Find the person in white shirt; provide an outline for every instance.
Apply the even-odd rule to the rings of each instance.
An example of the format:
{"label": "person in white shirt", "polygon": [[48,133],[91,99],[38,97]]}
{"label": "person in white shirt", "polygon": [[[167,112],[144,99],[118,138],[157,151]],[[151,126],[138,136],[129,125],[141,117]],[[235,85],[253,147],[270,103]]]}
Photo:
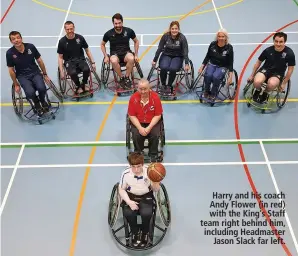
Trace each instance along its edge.
{"label": "person in white shirt", "polygon": [[[145,247],[148,242],[148,237],[150,222],[153,212],[154,195],[153,192],[160,190],[160,183],[153,182],[148,178],[147,173],[147,168],[149,167],[144,165],[144,157],[141,153],[134,152],[129,155],[128,160],[130,166],[122,172],[121,179],[119,185],[119,193],[122,200],[126,203],[123,208],[123,213],[127,220],[130,226],[132,233],[132,247]],[[138,212],[141,216],[142,220],[142,227],[139,233],[137,222],[137,218]]]}

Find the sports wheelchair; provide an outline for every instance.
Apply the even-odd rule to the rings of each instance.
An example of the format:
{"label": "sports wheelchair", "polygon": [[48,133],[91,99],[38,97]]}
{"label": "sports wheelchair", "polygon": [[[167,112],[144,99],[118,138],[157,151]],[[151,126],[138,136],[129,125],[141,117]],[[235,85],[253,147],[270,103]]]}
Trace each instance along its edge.
{"label": "sports wheelchair", "polygon": [[[207,64],[201,73],[199,73],[194,83],[193,87],[196,94],[199,99],[200,103],[207,103],[211,105],[209,106],[213,106],[216,104],[226,102],[231,103],[235,98],[238,86],[238,75],[236,71],[237,70],[233,70],[233,81],[231,84],[227,84],[229,73],[227,69],[225,75],[220,84],[217,90],[215,100],[209,99],[208,97],[204,97],[205,87],[204,81],[204,77],[206,70],[208,64]],[[211,89],[213,85],[211,83]]]}
{"label": "sports wheelchair", "polygon": [[[158,192],[154,192],[154,197],[153,214],[150,223],[148,244],[143,248],[136,248],[131,245],[131,231],[127,220],[123,214],[123,207],[126,203],[122,200],[119,194],[119,183],[116,183],[113,188],[110,199],[108,213],[108,223],[111,229],[111,231],[114,237],[119,244],[127,249],[136,251],[147,250],[151,249],[156,246],[162,241],[166,234],[171,222],[171,216],[170,203],[167,191],[164,185],[160,182],[160,189]],[[124,223],[120,227],[116,226],[120,210],[122,211],[121,223]],[[160,218],[157,218],[157,213],[159,213]],[[160,227],[160,221],[164,228]],[[125,232],[118,232],[122,230],[123,228]]]}
{"label": "sports wheelchair", "polygon": [[[64,97],[69,97],[79,102],[80,98],[84,98],[88,97],[92,98],[95,92],[100,90],[101,88],[101,81],[98,75],[94,69],[93,68],[91,62],[88,57],[85,59],[88,65],[90,70],[89,81],[89,91],[86,91],[78,94],[76,86],[68,74],[67,73],[66,68],[63,64],[65,79],[61,79],[60,71],[58,66],[58,73],[57,73],[60,90],[60,91]],[[82,79],[83,75],[83,73],[78,70],[77,71],[80,80]]]}
{"label": "sports wheelchair", "polygon": [[[118,75],[114,70],[110,61],[110,55],[107,55],[109,59],[108,63],[105,63],[103,57],[101,72],[101,79],[106,89],[114,94],[118,96],[127,96],[133,94],[137,89],[137,85],[139,80],[143,78],[143,74],[142,70],[138,61],[135,61],[134,64],[132,72],[130,76],[132,82],[132,86],[129,88],[122,88],[119,83],[119,79],[120,79]],[[121,70],[122,73],[126,71],[126,63],[124,62],[119,62]],[[112,77],[110,77],[110,72],[112,72]]]}
{"label": "sports wheelchair", "polygon": [[152,66],[152,67],[148,75],[147,79],[151,85],[152,90],[154,90],[160,95],[161,99],[168,100],[176,100],[186,94],[192,92],[194,79],[194,68],[193,64],[191,60],[189,60],[189,64],[190,68],[187,72],[184,68],[185,67],[185,63],[183,66],[177,73],[176,71],[176,77],[173,84],[173,92],[170,91],[163,87],[160,82],[160,74],[159,59],[158,59],[155,66]]}
{"label": "sports wheelchair", "polygon": [[[22,87],[18,94],[15,90],[15,86],[16,85],[12,84],[11,94],[12,92],[12,101],[15,113],[20,119],[29,121],[36,124],[42,124],[47,122],[55,118],[63,102],[63,97],[52,81],[50,83],[46,83],[47,90],[46,95],[46,102],[50,109],[42,109],[42,113],[38,113],[34,105],[34,103],[25,96],[23,96]],[[49,89],[52,93],[52,96],[48,94]],[[36,92],[37,98],[38,96],[38,92]],[[24,109],[29,105],[29,108]]]}
{"label": "sports wheelchair", "polygon": [[271,113],[276,112],[283,108],[285,105],[287,101],[291,86],[291,80],[289,80],[285,89],[282,89],[281,84],[282,86],[282,81],[275,89],[269,93],[265,91],[267,86],[267,80],[262,84],[261,89],[260,91],[254,88],[253,82],[254,78],[252,81],[248,81],[246,85],[243,90],[243,95],[245,99],[247,102],[247,106],[249,107],[253,106],[254,109],[257,110],[261,111],[262,114],[267,113]]}
{"label": "sports wheelchair", "polygon": [[[164,155],[165,137],[164,121],[163,116],[162,116],[160,120],[160,132],[158,150],[158,154],[157,161],[162,163]],[[132,138],[131,125],[132,125],[128,115],[127,113],[126,118],[126,144],[127,160],[130,153],[134,152],[134,144]],[[149,162],[150,160],[148,153],[149,144],[147,138],[144,143],[145,143],[144,148],[144,158],[145,162]]]}

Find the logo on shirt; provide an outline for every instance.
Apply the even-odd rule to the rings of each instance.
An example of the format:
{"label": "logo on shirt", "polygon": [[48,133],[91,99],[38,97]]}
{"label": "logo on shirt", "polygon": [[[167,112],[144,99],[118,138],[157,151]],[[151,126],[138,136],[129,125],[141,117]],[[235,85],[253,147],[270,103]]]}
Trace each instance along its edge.
{"label": "logo on shirt", "polygon": [[80,44],[80,39],[78,37],[76,40],[77,44]]}
{"label": "logo on shirt", "polygon": [[14,53],[13,58],[17,58],[17,54],[16,56]]}
{"label": "logo on shirt", "polygon": [[127,31],[125,31],[123,36],[126,37],[127,37]]}
{"label": "logo on shirt", "polygon": [[226,56],[227,55],[227,51],[223,51],[222,56]]}
{"label": "logo on shirt", "polygon": [[150,111],[154,111],[154,106],[150,106],[150,110],[149,108]]}
{"label": "logo on shirt", "polygon": [[180,45],[180,41],[176,41],[176,46],[179,46]]}
{"label": "logo on shirt", "polygon": [[32,52],[29,48],[28,50],[28,54],[32,54]]}
{"label": "logo on shirt", "polygon": [[286,57],[287,53],[285,52],[282,53],[282,58],[284,59]]}

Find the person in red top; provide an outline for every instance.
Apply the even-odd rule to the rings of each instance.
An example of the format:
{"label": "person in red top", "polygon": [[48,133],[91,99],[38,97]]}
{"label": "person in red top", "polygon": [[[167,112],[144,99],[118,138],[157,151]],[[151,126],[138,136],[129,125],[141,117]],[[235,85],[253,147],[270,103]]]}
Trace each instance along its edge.
{"label": "person in red top", "polygon": [[161,122],[160,122],[163,111],[161,101],[157,93],[151,90],[149,82],[145,79],[140,79],[138,86],[138,91],[134,93],[131,97],[129,101],[128,110],[128,115],[130,120],[132,124],[132,136],[134,147],[136,152],[142,153],[144,149],[144,142],[147,137],[148,139],[149,145],[149,156],[152,162],[156,162],[158,155],[158,148]]}

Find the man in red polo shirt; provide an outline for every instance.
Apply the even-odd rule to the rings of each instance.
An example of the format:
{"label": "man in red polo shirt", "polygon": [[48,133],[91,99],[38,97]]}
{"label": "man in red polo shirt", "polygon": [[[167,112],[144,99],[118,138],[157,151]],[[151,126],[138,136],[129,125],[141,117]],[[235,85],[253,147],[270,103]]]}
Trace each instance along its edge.
{"label": "man in red polo shirt", "polygon": [[151,90],[149,82],[145,79],[140,79],[138,86],[138,91],[132,95],[129,101],[128,112],[129,117],[132,124],[132,135],[134,146],[136,152],[143,152],[144,148],[144,142],[146,138],[148,138],[149,146],[149,157],[151,158],[151,162],[156,162],[158,155],[158,148],[161,122],[160,122],[163,111],[161,101],[157,93]]}

